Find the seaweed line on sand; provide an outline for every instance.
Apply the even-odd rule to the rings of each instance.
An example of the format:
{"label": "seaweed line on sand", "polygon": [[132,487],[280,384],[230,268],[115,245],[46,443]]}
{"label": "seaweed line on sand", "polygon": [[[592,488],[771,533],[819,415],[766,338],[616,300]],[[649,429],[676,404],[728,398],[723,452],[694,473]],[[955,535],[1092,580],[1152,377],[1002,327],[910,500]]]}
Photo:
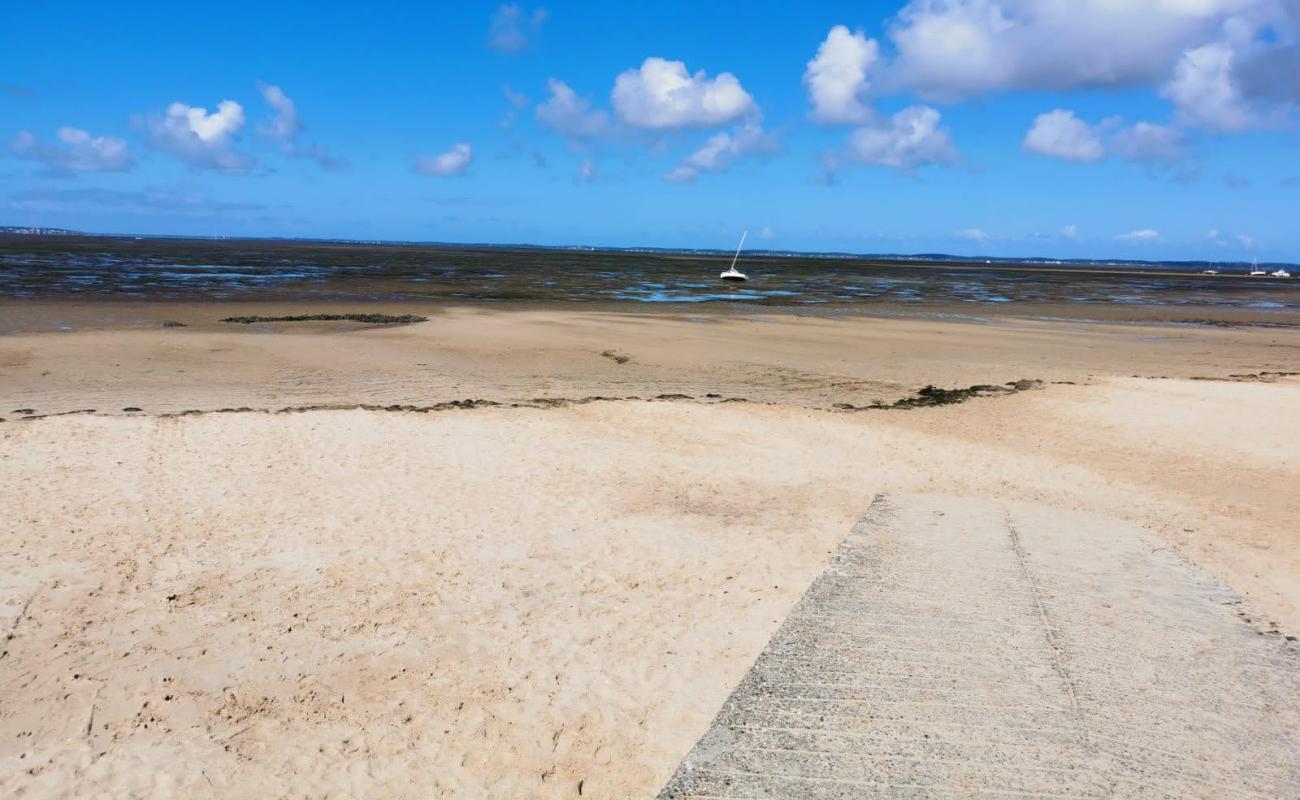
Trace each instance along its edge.
{"label": "seaweed line on sand", "polygon": [[410,324],[428,321],[428,317],[410,314],[398,315],[351,313],[349,314],[328,314],[269,316],[238,316],[223,318],[220,322],[244,324],[283,322],[327,321],[350,321],[371,324],[394,325]]}
{"label": "seaweed line on sand", "polygon": [[1268,383],[1275,382],[1281,378],[1300,376],[1300,372],[1288,371],[1261,371],[1261,372],[1241,374],[1230,374],[1225,377],[1218,377],[1196,376],[1190,380],[1207,381],[1238,382],[1264,382]]}
{"label": "seaweed line on sand", "polygon": [[[501,401],[482,399],[470,399],[445,401],[427,405],[401,404],[331,403],[283,407],[274,409],[244,406],[213,409],[193,409],[149,415],[164,418],[169,418],[213,414],[242,413],[287,414],[333,410],[355,410],[422,413],[483,408],[529,408],[540,409],[557,408],[603,402],[635,401],[644,402],[682,401],[709,404],[746,403],[772,406],[781,404],[774,401],[758,401],[743,397],[728,397],[715,393],[698,396],[675,393],[665,393],[649,397],[592,395],[579,398],[534,398],[524,401]],[[900,410],[958,404],[974,398],[1007,395],[1042,387],[1044,382],[1034,379],[1025,379],[998,385],[977,385],[966,388],[944,389],[933,386],[923,387],[914,394],[889,403],[878,401],[859,407],[848,403],[837,403],[825,410],[845,411]],[[61,416],[95,414],[95,408],[21,416],[21,421]]]}
{"label": "seaweed line on sand", "polygon": [[999,385],[981,384],[959,389],[945,389],[931,385],[922,388],[913,395],[889,403],[881,401],[875,401],[868,405],[858,406],[848,403],[835,403],[832,408],[843,411],[901,410],[959,404],[975,398],[1015,394],[1019,392],[1041,388],[1043,384],[1042,380],[1030,379],[1023,379]]}

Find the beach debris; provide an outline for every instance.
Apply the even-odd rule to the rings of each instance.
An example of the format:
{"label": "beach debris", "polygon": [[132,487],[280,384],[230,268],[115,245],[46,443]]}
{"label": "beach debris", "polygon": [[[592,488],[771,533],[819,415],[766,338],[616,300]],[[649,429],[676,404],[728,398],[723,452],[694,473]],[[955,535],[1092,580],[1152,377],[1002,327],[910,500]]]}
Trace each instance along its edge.
{"label": "beach debris", "polygon": [[1230,328],[1243,327],[1286,328],[1300,327],[1300,323],[1278,320],[1263,320],[1259,319],[1247,320],[1232,320],[1197,318],[1182,318],[1171,320],[1173,324]]}
{"label": "beach debris", "polygon": [[1300,376],[1300,372],[1289,371],[1262,371],[1257,373],[1237,374],[1230,374],[1225,377],[1192,376],[1191,380],[1204,381],[1249,382],[1260,382],[1271,383],[1283,378]]}
{"label": "beach debris", "polygon": [[331,321],[349,321],[369,324],[388,325],[410,324],[428,321],[428,317],[411,314],[396,315],[367,313],[349,313],[347,314],[324,314],[302,315],[268,316],[249,315],[224,318],[220,322],[244,324],[283,322]]}
{"label": "beach debris", "polygon": [[186,323],[174,320],[165,320],[160,323],[160,327],[167,328],[189,327]]}
{"label": "beach debris", "polygon": [[96,409],[77,409],[68,411],[43,414],[28,413],[23,419],[30,420],[73,415],[92,414],[96,413]]}
{"label": "beach debris", "polygon": [[606,350],[601,353],[602,357],[610,359],[621,365],[627,363],[632,359],[628,356],[624,355],[612,350]]}
{"label": "beach debris", "polygon": [[831,407],[844,411],[885,410],[907,410],[918,408],[958,404],[974,398],[1012,394],[1023,391],[1040,388],[1043,384],[1039,379],[1023,379],[999,385],[984,384],[955,389],[946,389],[931,385],[924,387],[911,396],[902,398],[892,402],[875,401],[867,405],[859,406],[849,403],[836,403]]}

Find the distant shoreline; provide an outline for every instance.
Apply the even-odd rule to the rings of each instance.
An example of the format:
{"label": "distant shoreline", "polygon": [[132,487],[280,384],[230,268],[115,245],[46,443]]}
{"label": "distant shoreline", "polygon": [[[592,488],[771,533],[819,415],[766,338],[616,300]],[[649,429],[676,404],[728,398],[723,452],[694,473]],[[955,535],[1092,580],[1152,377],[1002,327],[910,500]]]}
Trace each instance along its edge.
{"label": "distant shoreline", "polygon": [[[81,239],[144,240],[203,243],[222,242],[249,242],[291,245],[332,245],[366,247],[449,249],[483,249],[513,251],[552,251],[565,252],[649,254],[697,257],[731,257],[733,251],[727,249],[636,246],[617,247],[575,244],[549,245],[541,244],[330,238],[258,237],[83,232],[34,226],[0,226],[0,249],[12,240],[27,241],[32,239],[73,240]],[[1111,268],[1160,268],[1173,273],[1210,268],[1242,269],[1250,267],[1254,261],[1220,259],[1156,260],[1113,258],[1060,258],[1048,256],[1017,257],[993,255],[967,256],[942,253],[856,253],[844,251],[810,251],[749,248],[742,255],[747,259],[760,258],[841,260],[912,264],[956,265],[964,263],[975,265],[1013,265],[1018,267],[1029,265]],[[1260,266],[1300,269],[1300,262],[1270,260],[1259,262]]]}

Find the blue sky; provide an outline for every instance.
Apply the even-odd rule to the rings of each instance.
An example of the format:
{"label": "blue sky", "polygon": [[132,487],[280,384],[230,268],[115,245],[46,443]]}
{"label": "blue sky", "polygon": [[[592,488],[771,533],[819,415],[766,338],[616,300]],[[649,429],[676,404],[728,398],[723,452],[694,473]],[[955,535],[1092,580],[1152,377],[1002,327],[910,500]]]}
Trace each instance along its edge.
{"label": "blue sky", "polygon": [[909,3],[749,3],[739,10],[692,3],[398,4],[20,4],[7,9],[0,54],[0,224],[35,224],[108,232],[727,248],[746,227],[757,245],[781,249],[1153,258],[1300,259],[1300,137],[1295,110],[1300,101],[1299,12],[1292,0],[915,0]]}

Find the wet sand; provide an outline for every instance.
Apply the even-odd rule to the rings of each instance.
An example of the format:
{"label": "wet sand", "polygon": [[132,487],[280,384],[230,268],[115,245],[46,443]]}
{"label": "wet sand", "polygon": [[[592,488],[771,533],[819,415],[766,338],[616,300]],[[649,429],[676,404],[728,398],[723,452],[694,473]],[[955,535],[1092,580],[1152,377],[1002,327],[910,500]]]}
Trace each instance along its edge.
{"label": "wet sand", "polygon": [[[698,314],[353,304],[348,312],[425,313],[429,322],[389,328],[334,321],[230,326],[223,316],[323,312],[289,304],[149,306],[143,322],[125,324],[96,305],[62,307],[78,331],[0,336],[0,539],[0,621],[9,633],[0,662],[0,789],[10,795],[232,796],[241,794],[498,797],[653,797],[876,494],[945,494],[1104,517],[1140,527],[1244,596],[1244,623],[1278,642],[1300,631],[1300,548],[1295,528],[1300,461],[1300,329],[1116,322],[1085,324],[1000,316],[968,320],[750,313]],[[920,396],[924,387],[1002,386],[1024,380],[1033,386],[930,408],[848,410]]]}

